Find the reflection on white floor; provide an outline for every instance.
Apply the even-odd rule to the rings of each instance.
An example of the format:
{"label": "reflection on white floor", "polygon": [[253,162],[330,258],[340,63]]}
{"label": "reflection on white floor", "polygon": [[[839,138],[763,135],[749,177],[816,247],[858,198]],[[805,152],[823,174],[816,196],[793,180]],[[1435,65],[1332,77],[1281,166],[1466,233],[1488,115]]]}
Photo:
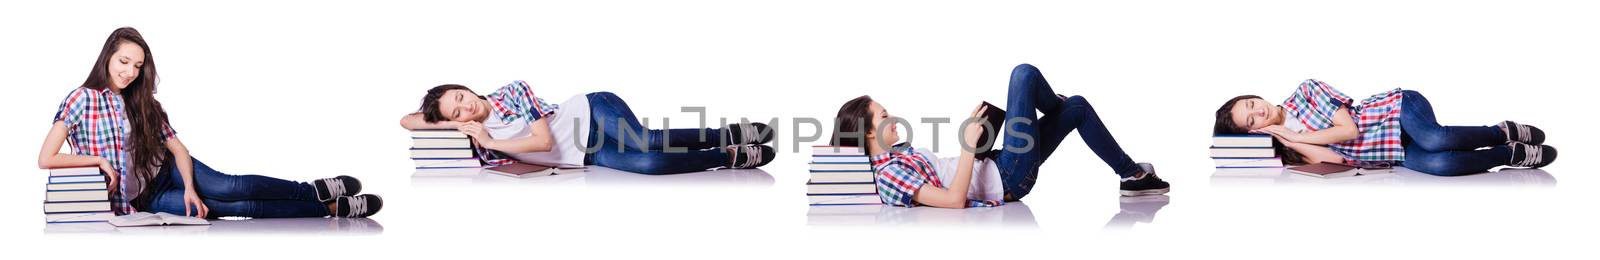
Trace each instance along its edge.
{"label": "reflection on white floor", "polygon": [[1507,169],[1464,176],[1446,177],[1430,175],[1401,167],[1397,167],[1394,174],[1382,174],[1326,179],[1290,173],[1286,170],[1275,174],[1213,174],[1210,179],[1211,185],[1215,187],[1238,186],[1293,186],[1300,185],[1335,186],[1392,187],[1405,186],[1409,187],[1420,186],[1476,186],[1499,187],[1554,187],[1558,181],[1549,173],[1539,169]]}
{"label": "reflection on white floor", "polygon": [[189,235],[198,234],[257,235],[375,235],[383,233],[383,226],[373,219],[367,218],[280,218],[270,219],[211,220],[211,225],[175,226],[116,227],[106,223],[87,223],[45,224],[44,232],[48,234],[121,234],[144,235]]}
{"label": "reflection on white floor", "polygon": [[962,209],[949,209],[929,207],[919,207],[911,208],[880,205],[814,206],[810,206],[807,215],[807,224],[813,226],[935,226],[988,227],[1012,227],[1037,228],[1038,224],[1028,206],[1021,202],[1011,202],[999,207],[985,207]]}
{"label": "reflection on white floor", "polygon": [[724,186],[751,187],[770,187],[775,182],[773,176],[760,169],[724,169],[680,174],[662,175],[649,175],[627,172],[604,167],[590,166],[585,172],[581,173],[522,178],[517,178],[485,173],[454,175],[413,176],[411,180],[414,187],[453,187],[510,185],[553,186],[576,185],[605,186]]}
{"label": "reflection on white floor", "polygon": [[1120,211],[1112,217],[1104,227],[1104,230],[1113,231],[1124,231],[1131,230],[1136,224],[1141,223],[1149,224],[1154,222],[1155,215],[1161,208],[1169,204],[1172,199],[1166,195],[1153,195],[1151,196],[1127,197],[1119,197],[1119,203]]}

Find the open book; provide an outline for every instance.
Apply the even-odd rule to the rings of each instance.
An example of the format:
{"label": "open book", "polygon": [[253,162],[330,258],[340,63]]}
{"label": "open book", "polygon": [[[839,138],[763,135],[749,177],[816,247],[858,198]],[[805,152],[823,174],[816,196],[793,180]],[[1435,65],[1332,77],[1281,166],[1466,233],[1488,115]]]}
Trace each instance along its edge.
{"label": "open book", "polygon": [[180,216],[162,212],[163,213],[134,212],[130,214],[111,218],[109,222],[111,225],[119,227],[150,226],[181,225],[211,225],[208,221],[200,218],[184,216]]}
{"label": "open book", "polygon": [[586,171],[585,167],[565,167],[545,165],[530,164],[521,162],[514,163],[491,167],[484,169],[484,172],[500,175],[519,178],[523,178],[580,172]]}

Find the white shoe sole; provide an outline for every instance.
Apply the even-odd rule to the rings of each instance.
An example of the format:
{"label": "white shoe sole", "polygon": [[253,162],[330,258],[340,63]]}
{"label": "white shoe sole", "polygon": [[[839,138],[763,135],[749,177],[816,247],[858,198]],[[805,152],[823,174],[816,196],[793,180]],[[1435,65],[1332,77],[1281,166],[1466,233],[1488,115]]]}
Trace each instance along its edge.
{"label": "white shoe sole", "polygon": [[1153,195],[1159,195],[1167,193],[1170,191],[1170,188],[1161,188],[1163,189],[1139,190],[1136,191],[1132,190],[1124,190],[1118,191],[1122,196],[1131,197]]}

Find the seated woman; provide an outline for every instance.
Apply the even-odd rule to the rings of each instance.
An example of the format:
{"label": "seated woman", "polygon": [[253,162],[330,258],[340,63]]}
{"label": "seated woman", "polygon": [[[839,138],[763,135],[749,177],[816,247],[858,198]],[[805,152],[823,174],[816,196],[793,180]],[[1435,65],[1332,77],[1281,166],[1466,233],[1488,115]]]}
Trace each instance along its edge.
{"label": "seated woman", "polygon": [[[255,175],[228,175],[213,169],[193,158],[168,123],[165,111],[154,97],[157,75],[150,48],[135,28],[116,29],[105,42],[99,56],[86,81],[67,95],[60,105],[39,156],[39,168],[51,168],[97,166],[108,176],[112,207],[116,214],[123,215],[137,211],[163,212],[204,218],[230,216],[266,218],[277,217],[369,217],[382,207],[382,198],[371,194],[358,195],[361,189],[360,181],[348,176],[321,179],[308,183],[290,181]],[[59,153],[63,141],[70,145],[72,154]]]}
{"label": "seated woman", "polygon": [[[887,109],[866,95],[846,102],[837,114],[831,145],[864,147],[870,158],[880,198],[885,204],[908,207],[923,205],[945,208],[996,206],[1021,199],[1033,189],[1042,163],[1054,152],[1061,141],[1076,129],[1085,142],[1120,178],[1120,192],[1124,197],[1163,194],[1170,190],[1170,185],[1156,176],[1153,164],[1136,163],[1123,151],[1103,124],[1092,106],[1081,96],[1064,97],[1054,92],[1036,67],[1024,63],[1014,69],[1009,86],[1003,142],[997,156],[980,159],[977,153],[965,147],[977,147],[981,121],[975,119],[960,132],[964,147],[960,157],[939,158],[927,150],[913,148],[907,143],[899,143],[897,119],[887,113]],[[981,105],[971,116],[978,117],[985,112]]]}
{"label": "seated woman", "polygon": [[1498,166],[1537,168],[1547,166],[1555,160],[1557,153],[1554,147],[1544,145],[1545,133],[1538,128],[1509,121],[1502,122],[1495,126],[1443,126],[1438,123],[1428,100],[1417,91],[1396,89],[1377,94],[1358,103],[1349,97],[1320,81],[1306,80],[1280,105],[1272,105],[1259,96],[1245,95],[1230,99],[1216,111],[1215,134],[1240,134],[1249,133],[1270,134],[1276,138],[1277,154],[1288,164],[1312,164],[1321,162],[1359,164],[1398,164],[1413,170],[1439,176],[1456,176],[1483,172]]}
{"label": "seated woman", "polygon": [[771,141],[775,135],[767,125],[759,123],[731,124],[721,129],[645,129],[624,101],[611,92],[597,92],[573,97],[556,106],[535,95],[531,87],[522,81],[515,81],[481,97],[465,86],[450,84],[434,87],[423,97],[420,111],[402,117],[400,125],[407,130],[436,129],[458,129],[474,140],[481,160],[490,165],[506,164],[515,161],[546,165],[569,166],[596,165],[626,171],[652,175],[686,173],[718,168],[746,169],[763,166],[775,157],[775,149],[763,144]]}

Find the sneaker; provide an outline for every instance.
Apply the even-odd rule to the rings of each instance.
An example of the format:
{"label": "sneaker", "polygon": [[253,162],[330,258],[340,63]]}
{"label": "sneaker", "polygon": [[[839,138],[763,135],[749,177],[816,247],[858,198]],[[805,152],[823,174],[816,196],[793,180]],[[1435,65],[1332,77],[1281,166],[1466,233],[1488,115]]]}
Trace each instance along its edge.
{"label": "sneaker", "polygon": [[342,196],[335,199],[336,212],[333,215],[337,217],[356,218],[364,218],[376,214],[382,207],[383,203],[381,197],[371,194],[364,194],[355,196]]}
{"label": "sneaker", "polygon": [[764,145],[752,145],[737,145],[724,147],[730,156],[728,168],[735,169],[749,169],[763,166],[773,160],[776,153],[774,148]]}
{"label": "sneaker", "polygon": [[324,203],[329,202],[339,197],[358,195],[361,190],[361,186],[360,181],[350,176],[342,175],[337,177],[320,179],[313,181],[313,185],[318,200]]}
{"label": "sneaker", "polygon": [[775,138],[776,133],[767,125],[763,123],[738,123],[729,125],[723,129],[723,138],[724,144],[734,145],[763,144],[770,142]]}
{"label": "sneaker", "polygon": [[1120,195],[1132,197],[1136,196],[1155,195],[1164,194],[1170,191],[1170,184],[1162,180],[1157,176],[1152,164],[1146,163],[1138,163],[1144,176],[1125,179],[1121,181],[1120,188]]}
{"label": "sneaker", "polygon": [[1511,149],[1511,158],[1507,165],[1514,167],[1539,168],[1549,165],[1554,161],[1557,155],[1557,151],[1554,147],[1546,145],[1535,145],[1519,143],[1513,143],[1507,146]]}
{"label": "sneaker", "polygon": [[1512,121],[1505,121],[1497,125],[1506,133],[1507,143],[1513,142],[1534,145],[1539,145],[1544,143],[1545,139],[1545,135],[1543,131],[1536,127],[1529,125],[1518,124]]}

